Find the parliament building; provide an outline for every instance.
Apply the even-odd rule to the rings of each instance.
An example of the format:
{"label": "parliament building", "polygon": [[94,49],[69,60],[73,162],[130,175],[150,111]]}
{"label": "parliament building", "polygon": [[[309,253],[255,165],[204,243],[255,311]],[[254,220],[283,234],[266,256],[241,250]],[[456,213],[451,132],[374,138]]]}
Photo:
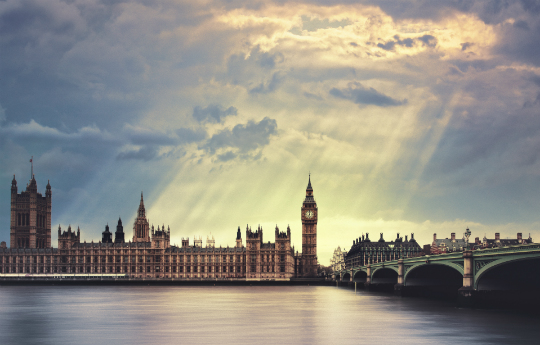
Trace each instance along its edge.
{"label": "parliament building", "polygon": [[133,238],[126,242],[122,219],[118,220],[114,237],[107,223],[101,241],[81,242],[81,230],[69,227],[64,230],[58,227],[58,248],[51,247],[51,185],[47,184],[45,196],[38,192],[36,180],[33,175],[25,191],[18,193],[17,182],[14,175],[11,188],[10,247],[3,241],[0,246],[0,277],[39,277],[43,278],[66,277],[95,278],[102,277],[152,279],[158,278],[195,279],[281,280],[316,277],[317,271],[317,227],[318,211],[309,177],[305,198],[301,208],[302,232],[302,253],[295,252],[291,242],[291,230],[288,226],[285,232],[275,227],[274,242],[263,242],[263,230],[260,226],[254,231],[247,225],[245,232],[245,247],[242,238],[242,233],[239,226],[236,235],[236,241],[233,247],[216,247],[213,239],[208,239],[204,247],[200,237],[190,244],[189,238],[182,238],[181,246],[170,245],[170,228],[163,225],[156,228],[147,221],[142,192],[136,218],[133,223]]}

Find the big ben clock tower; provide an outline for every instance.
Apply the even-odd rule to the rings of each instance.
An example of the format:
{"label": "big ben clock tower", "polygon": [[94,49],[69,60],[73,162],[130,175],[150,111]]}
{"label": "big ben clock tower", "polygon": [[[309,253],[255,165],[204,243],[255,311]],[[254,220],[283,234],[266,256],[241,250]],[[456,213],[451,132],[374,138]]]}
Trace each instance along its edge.
{"label": "big ben clock tower", "polygon": [[315,277],[317,272],[317,227],[318,211],[316,203],[313,196],[313,190],[311,184],[310,177],[309,175],[305,199],[301,208],[302,230],[302,271],[301,273],[303,277]]}

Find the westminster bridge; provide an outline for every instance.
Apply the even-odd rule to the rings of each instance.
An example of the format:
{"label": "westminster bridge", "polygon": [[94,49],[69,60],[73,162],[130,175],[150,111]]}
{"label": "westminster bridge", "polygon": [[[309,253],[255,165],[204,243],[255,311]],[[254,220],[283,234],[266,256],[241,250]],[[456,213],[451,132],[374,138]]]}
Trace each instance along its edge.
{"label": "westminster bridge", "polygon": [[443,294],[456,296],[461,305],[474,305],[474,301],[482,298],[494,303],[503,298],[507,303],[533,303],[540,306],[540,299],[537,295],[540,290],[540,244],[526,244],[513,246],[493,248],[407,258],[347,268],[339,272],[335,272],[335,279],[344,283],[358,285],[368,290],[394,290],[395,294],[402,296],[435,296]]}

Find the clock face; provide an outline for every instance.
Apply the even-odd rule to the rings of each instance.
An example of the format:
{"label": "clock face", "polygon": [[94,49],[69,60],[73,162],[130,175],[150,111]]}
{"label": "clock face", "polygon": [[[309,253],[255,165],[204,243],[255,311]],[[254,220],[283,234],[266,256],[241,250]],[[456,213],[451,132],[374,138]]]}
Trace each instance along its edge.
{"label": "clock face", "polygon": [[309,210],[305,212],[305,217],[309,219],[313,218],[314,214],[313,211]]}

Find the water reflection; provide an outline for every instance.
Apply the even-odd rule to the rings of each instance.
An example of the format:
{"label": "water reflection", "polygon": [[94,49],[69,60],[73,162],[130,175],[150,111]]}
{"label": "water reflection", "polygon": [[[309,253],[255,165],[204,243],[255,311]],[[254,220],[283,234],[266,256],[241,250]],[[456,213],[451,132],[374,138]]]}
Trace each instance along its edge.
{"label": "water reflection", "polygon": [[537,325],[539,320],[517,314],[509,315],[496,311],[456,309],[450,303],[397,297],[360,291],[356,294],[352,290],[332,287],[153,287],[91,286],[87,287],[25,286],[21,287],[0,287],[1,306],[0,313],[0,344],[176,344],[180,343],[199,344],[219,343],[250,344],[348,344],[371,343],[426,344],[461,344],[467,342],[478,344],[538,343],[539,332]]}

